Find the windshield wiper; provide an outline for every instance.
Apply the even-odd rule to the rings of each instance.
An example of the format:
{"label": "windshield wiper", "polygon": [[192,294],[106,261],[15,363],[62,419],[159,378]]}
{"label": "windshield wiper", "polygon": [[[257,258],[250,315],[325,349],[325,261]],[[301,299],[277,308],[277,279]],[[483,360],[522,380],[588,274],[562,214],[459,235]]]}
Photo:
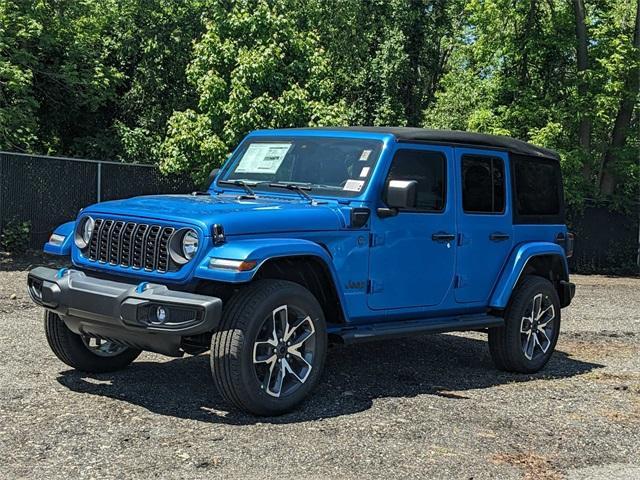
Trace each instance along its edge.
{"label": "windshield wiper", "polygon": [[311,190],[310,186],[295,184],[297,183],[270,183],[269,186],[275,188],[280,188],[295,191],[311,203],[315,200],[308,194],[305,192]]}
{"label": "windshield wiper", "polygon": [[256,195],[252,188],[245,181],[241,180],[218,180],[218,184],[238,186],[244,189],[247,194],[256,199]]}

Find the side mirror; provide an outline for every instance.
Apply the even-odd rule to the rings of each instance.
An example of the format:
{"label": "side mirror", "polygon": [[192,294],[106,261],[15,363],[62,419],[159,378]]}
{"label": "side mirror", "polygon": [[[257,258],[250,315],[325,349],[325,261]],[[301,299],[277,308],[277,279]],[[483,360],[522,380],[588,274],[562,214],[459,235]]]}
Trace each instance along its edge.
{"label": "side mirror", "polygon": [[417,190],[417,181],[413,180],[391,180],[388,184],[386,192],[386,202],[389,207],[399,209],[413,208],[416,206]]}
{"label": "side mirror", "polygon": [[220,170],[219,168],[215,168],[210,172],[206,185],[204,186],[204,190],[208,190],[211,186],[213,182],[218,174]]}

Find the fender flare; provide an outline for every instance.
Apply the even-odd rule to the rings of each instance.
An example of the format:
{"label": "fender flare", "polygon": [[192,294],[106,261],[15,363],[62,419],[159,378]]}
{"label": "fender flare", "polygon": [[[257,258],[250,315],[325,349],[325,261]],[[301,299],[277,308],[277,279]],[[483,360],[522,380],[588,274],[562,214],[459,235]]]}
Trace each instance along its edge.
{"label": "fender flare", "polygon": [[[266,261],[278,258],[301,256],[308,256],[315,257],[324,264],[331,276],[341,301],[343,301],[342,292],[330,253],[319,244],[304,239],[274,238],[262,238],[258,239],[232,240],[222,245],[211,248],[205,257],[201,260],[194,273],[194,277],[205,280],[210,280],[231,283],[243,283],[251,281],[259,269]],[[253,269],[246,271],[239,271],[223,269],[216,269],[208,268],[211,258],[218,258],[241,261],[255,261],[256,265]]]}
{"label": "fender flare", "polygon": [[536,257],[549,255],[560,257],[563,267],[563,280],[568,280],[569,276],[568,266],[564,250],[560,245],[550,242],[531,242],[518,245],[512,252],[502,271],[498,281],[493,291],[489,304],[490,308],[500,309],[504,309],[507,305],[513,290],[520,278],[530,260]]}
{"label": "fender flare", "polygon": [[48,241],[44,244],[44,252],[49,254],[62,256],[66,256],[70,255],[73,242],[73,234],[75,226],[75,221],[71,221],[62,224],[55,228],[54,233],[65,237],[62,243],[58,245],[53,244]]}
{"label": "fender flare", "polygon": [[[279,238],[261,238],[259,239],[232,240],[222,245],[211,248],[195,269],[194,278],[229,283],[245,283],[251,281],[264,263],[272,259],[301,256],[313,257],[322,263],[326,267],[334,286],[340,304],[339,307],[346,319],[345,301],[344,294],[332,258],[328,250],[316,243],[301,239]],[[256,265],[253,269],[246,271],[239,271],[223,269],[215,269],[209,268],[209,263],[212,258],[221,258],[242,261],[255,261]]]}

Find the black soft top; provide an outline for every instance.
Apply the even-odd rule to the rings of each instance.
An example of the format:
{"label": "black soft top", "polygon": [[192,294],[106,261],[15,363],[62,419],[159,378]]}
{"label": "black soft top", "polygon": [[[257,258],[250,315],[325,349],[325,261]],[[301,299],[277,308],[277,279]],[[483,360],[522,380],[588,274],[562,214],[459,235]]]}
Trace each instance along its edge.
{"label": "black soft top", "polygon": [[441,130],[406,127],[377,127],[362,126],[358,127],[323,127],[319,129],[342,131],[352,131],[378,133],[386,133],[394,135],[398,142],[418,142],[441,143],[480,147],[500,148],[516,154],[528,156],[541,157],[559,160],[559,156],[555,151],[533,145],[520,140],[505,136],[450,130]]}

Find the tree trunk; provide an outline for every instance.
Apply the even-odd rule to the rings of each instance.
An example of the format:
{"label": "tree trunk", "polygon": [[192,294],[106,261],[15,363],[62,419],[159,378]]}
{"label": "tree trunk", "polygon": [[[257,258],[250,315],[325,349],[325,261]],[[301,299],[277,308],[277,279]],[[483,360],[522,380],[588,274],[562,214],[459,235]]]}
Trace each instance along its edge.
{"label": "tree trunk", "polygon": [[[422,110],[423,84],[424,79],[421,73],[421,55],[425,47],[425,23],[427,20],[424,15],[417,15],[408,26],[404,33],[406,36],[406,50],[409,62],[409,71],[402,85],[402,101],[408,126],[418,126]],[[410,8],[415,11],[422,11],[426,8],[422,0],[412,0]]]}
{"label": "tree trunk", "polygon": [[522,56],[520,61],[518,77],[519,77],[519,85],[524,86],[528,84],[529,74],[529,51],[530,47],[528,41],[532,34],[531,33],[534,29],[536,25],[536,20],[538,12],[538,0],[530,0],[529,7],[520,36],[520,42],[522,46]]}
{"label": "tree trunk", "polygon": [[[634,67],[630,70],[624,84],[622,97],[611,135],[611,139],[603,157],[602,166],[600,177],[600,194],[604,196],[609,196],[613,194],[617,183],[617,179],[613,170],[616,156],[620,149],[623,148],[626,142],[626,136],[633,113],[635,103],[640,87],[640,67],[637,60]],[[633,42],[634,50],[633,55],[637,58],[640,53],[640,0],[638,0],[636,8],[636,14],[633,38]]]}
{"label": "tree trunk", "polygon": [[[588,92],[587,85],[583,74],[589,69],[587,38],[587,32],[585,20],[585,6],[583,0],[573,0],[573,4],[575,15],[576,45],[578,80],[578,92],[580,99],[584,99]],[[589,113],[583,109],[579,113],[580,117],[579,128],[579,143],[584,153],[588,156],[590,151],[591,119]],[[586,180],[590,182],[592,172],[591,165],[587,160],[583,164],[583,174]]]}

